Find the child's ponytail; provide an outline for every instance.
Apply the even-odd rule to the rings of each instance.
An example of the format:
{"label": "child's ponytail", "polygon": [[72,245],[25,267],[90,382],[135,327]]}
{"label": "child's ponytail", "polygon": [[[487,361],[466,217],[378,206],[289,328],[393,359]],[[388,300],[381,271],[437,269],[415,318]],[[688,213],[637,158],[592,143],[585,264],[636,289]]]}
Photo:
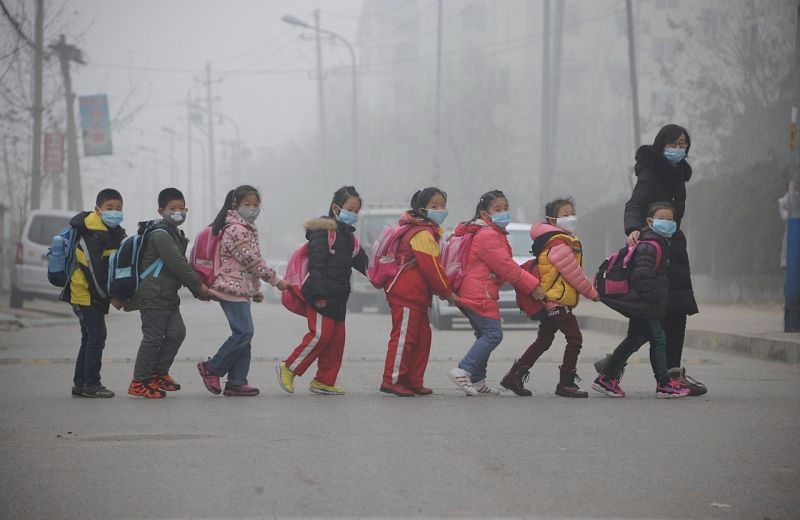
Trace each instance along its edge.
{"label": "child's ponytail", "polygon": [[480,198],[476,208],[474,216],[468,221],[463,223],[474,222],[481,218],[481,212],[486,211],[489,207],[494,199],[501,198],[506,198],[505,194],[500,190],[492,190],[483,194]]}

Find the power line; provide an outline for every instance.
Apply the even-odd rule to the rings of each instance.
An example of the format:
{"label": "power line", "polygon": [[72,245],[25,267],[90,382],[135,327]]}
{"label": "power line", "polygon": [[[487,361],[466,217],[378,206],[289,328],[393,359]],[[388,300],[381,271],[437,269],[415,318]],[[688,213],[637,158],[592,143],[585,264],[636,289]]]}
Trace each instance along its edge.
{"label": "power line", "polygon": [[0,6],[5,16],[9,21],[22,40],[28,45],[35,50],[37,49],[35,44],[24,32],[21,27],[19,23],[11,14],[2,0],[0,0]]}
{"label": "power line", "polygon": [[369,15],[348,15],[337,13],[330,12],[325,10],[321,10],[321,12],[327,15],[340,18],[360,19],[369,18],[377,18],[398,10],[410,4],[415,2],[417,0],[406,0],[400,4],[393,7],[377,13],[373,13]]}
{"label": "power line", "polygon": [[372,43],[383,39],[396,33],[412,23],[418,20],[428,11],[437,4],[437,0],[433,0],[415,16],[401,23],[389,31],[365,42],[360,43],[359,46],[367,46]]}
{"label": "power line", "polygon": [[273,38],[269,40],[264,43],[257,46],[238,53],[220,58],[217,59],[216,62],[232,60],[251,54],[259,50],[266,48],[270,46],[281,39],[288,34],[292,33],[293,29],[289,28],[283,32]]}
{"label": "power line", "polygon": [[[462,17],[467,11],[476,6],[479,2],[471,2],[464,7],[459,11],[442,22],[442,27],[446,26]],[[369,49],[370,48],[374,48],[391,47],[397,44],[395,43],[386,43],[384,44],[371,45],[367,44],[359,44],[360,47]],[[435,32],[439,30],[439,26],[435,26],[429,30],[418,32],[412,36],[417,38]]]}
{"label": "power line", "polygon": [[[149,72],[179,74],[197,74],[199,69],[189,69],[145,66],[143,67],[101,62],[91,62],[86,65],[91,67]],[[303,68],[289,69],[279,69],[277,67],[272,69],[252,70],[228,69],[230,70],[215,70],[216,73],[223,74],[234,75],[238,74],[243,75],[286,74],[307,73],[308,69]],[[294,57],[292,61],[298,58]]]}

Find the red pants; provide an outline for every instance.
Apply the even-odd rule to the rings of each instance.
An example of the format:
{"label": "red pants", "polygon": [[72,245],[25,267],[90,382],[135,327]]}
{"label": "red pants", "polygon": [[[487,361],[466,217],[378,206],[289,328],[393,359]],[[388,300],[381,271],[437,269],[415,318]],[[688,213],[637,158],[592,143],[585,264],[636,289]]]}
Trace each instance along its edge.
{"label": "red pants", "polygon": [[300,343],[285,361],[287,367],[298,376],[302,376],[311,364],[317,359],[317,372],[314,379],[325,385],[331,386],[335,385],[342,361],[345,342],[345,321],[337,322],[316,312],[313,308],[307,306],[307,316],[309,331]]}
{"label": "red pants", "polygon": [[409,388],[418,388],[423,386],[424,375],[428,362],[431,344],[431,329],[427,312],[390,304],[392,320],[392,330],[390,335],[383,379],[384,384],[400,384]]}

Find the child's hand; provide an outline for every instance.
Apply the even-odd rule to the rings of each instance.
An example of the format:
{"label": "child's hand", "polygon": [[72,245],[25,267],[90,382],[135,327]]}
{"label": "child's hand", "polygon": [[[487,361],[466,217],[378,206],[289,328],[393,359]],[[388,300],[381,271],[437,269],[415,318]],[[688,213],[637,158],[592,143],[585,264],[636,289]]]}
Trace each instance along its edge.
{"label": "child's hand", "polygon": [[111,303],[117,310],[121,310],[123,307],[125,303],[122,299],[115,297],[111,299]]}
{"label": "child's hand", "polygon": [[198,291],[198,298],[202,300],[206,301],[210,300],[210,292],[208,287],[204,284],[203,283]]}
{"label": "child's hand", "polygon": [[547,299],[545,291],[542,290],[540,286],[535,289],[530,293],[531,297],[538,301],[544,302]]}
{"label": "child's hand", "polygon": [[315,300],[315,306],[318,308],[325,308],[326,306],[326,300],[324,299],[319,299]]}
{"label": "child's hand", "polygon": [[600,300],[599,296],[596,296],[591,299],[594,302],[599,302]]}
{"label": "child's hand", "polygon": [[264,301],[264,297],[263,293],[259,293],[253,296],[253,301],[257,303],[260,303]]}
{"label": "child's hand", "polygon": [[446,298],[447,302],[452,306],[459,306],[460,304],[460,300],[457,294],[455,293],[451,293],[451,295]]}
{"label": "child's hand", "polygon": [[635,246],[638,242],[640,234],[640,230],[633,230],[629,235],[627,239],[627,243],[629,247],[631,247]]}
{"label": "child's hand", "polygon": [[287,290],[288,286],[285,282],[286,281],[281,280],[275,287],[281,291]]}

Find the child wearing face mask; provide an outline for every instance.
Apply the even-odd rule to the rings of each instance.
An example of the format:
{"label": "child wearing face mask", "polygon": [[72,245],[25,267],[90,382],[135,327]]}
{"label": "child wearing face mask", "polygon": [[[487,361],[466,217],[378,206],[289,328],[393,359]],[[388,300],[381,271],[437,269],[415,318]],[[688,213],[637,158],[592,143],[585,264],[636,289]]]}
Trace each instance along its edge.
{"label": "child wearing face mask", "polygon": [[116,190],[106,188],[97,193],[95,210],[80,212],[71,219],[70,226],[75,228],[78,242],[75,246],[76,267],[60,296],[60,300],[71,304],[80,324],[81,342],[74,373],[72,395],[96,398],[110,398],[116,394],[101,384],[101,360],[107,334],[104,316],[109,312],[109,298],[106,292],[109,257],[119,246],[126,234],[120,224],[123,219],[123,202],[121,194]]}
{"label": "child wearing face mask", "polygon": [[392,323],[383,378],[379,391],[404,397],[433,394],[432,390],[424,386],[423,380],[428,361],[431,344],[431,331],[428,313],[432,300],[432,292],[453,305],[458,305],[458,299],[449,286],[439,256],[439,241],[444,232],[441,226],[448,214],[446,207],[447,194],[434,186],[415,192],[411,200],[411,209],[402,216],[399,223],[402,229],[406,230],[399,240],[397,248],[401,270],[396,278],[388,282],[384,288],[391,311]]}
{"label": "child wearing face mask", "polygon": [[620,298],[602,298],[603,303],[628,317],[629,323],[627,335],[614,351],[602,372],[594,381],[592,388],[611,397],[620,398],[626,395],[619,385],[620,374],[628,358],[644,344],[650,342],[650,359],[656,382],[656,398],[677,398],[689,395],[690,390],[681,386],[680,381],[670,378],[667,367],[666,352],[666,337],[661,322],[666,311],[669,284],[668,279],[669,238],[675,233],[677,226],[674,220],[674,207],[668,202],[657,202],[650,206],[645,227],[641,230],[632,259],[632,269],[629,280],[629,292]]}
{"label": "child wearing face mask", "polygon": [[128,390],[130,395],[148,398],[164,398],[167,392],[180,390],[180,386],[168,372],[187,332],[180,312],[179,289],[184,285],[197,297],[208,300],[209,290],[192,268],[185,256],[188,240],[179,226],[184,223],[188,212],[183,194],[177,188],[166,188],[159,193],[158,198],[160,220],[139,223],[139,232],[143,233],[145,229],[153,229],[145,240],[140,272],[146,272],[150,266],[161,260],[164,266],[141,280],[135,294],[125,305],[125,311],[140,310],[143,337],[138,351],[134,368],[134,376]]}
{"label": "child wearing face mask", "polygon": [[[226,396],[255,396],[259,394],[259,389],[248,384],[248,375],[251,357],[251,342],[254,332],[250,300],[262,302],[264,296],[260,289],[260,279],[281,290],[285,289],[285,285],[274,270],[268,266],[261,254],[255,221],[260,212],[260,194],[253,186],[241,185],[227,194],[224,204],[212,224],[211,233],[219,237],[219,268],[210,291],[212,297],[219,302],[230,326],[231,335],[221,346],[213,357],[196,365],[207,389],[215,395],[222,393]],[[228,379],[223,390],[220,384],[220,377],[227,375]]]}
{"label": "child wearing face mask", "polygon": [[589,395],[575,384],[577,378],[576,368],[579,354],[582,347],[582,334],[572,309],[578,305],[580,295],[594,301],[599,301],[598,293],[582,268],[582,245],[574,234],[577,222],[574,199],[570,198],[552,200],[545,207],[546,220],[533,225],[530,234],[534,242],[532,250],[537,257],[540,279],[540,287],[546,292],[545,315],[541,320],[536,339],[513,365],[501,382],[502,386],[521,396],[531,396],[531,392],[523,387],[529,376],[529,371],[541,355],[550,348],[558,330],[564,335],[567,341],[562,364],[559,368],[561,377],[555,391],[558,396],[584,398]]}
{"label": "child wearing face mask", "polygon": [[539,281],[530,273],[520,267],[513,258],[505,229],[511,221],[508,200],[502,191],[494,190],[481,195],[473,219],[456,226],[454,236],[462,236],[468,233],[474,233],[464,268],[464,274],[459,291],[460,308],[472,326],[476,340],[459,364],[448,373],[450,378],[467,396],[499,395],[500,391],[488,386],[486,382],[486,371],[489,358],[492,352],[502,341],[503,335],[498,304],[500,287],[507,282],[523,293],[529,294],[541,301],[545,296],[539,285]]}
{"label": "child wearing face mask", "polygon": [[[341,365],[345,343],[345,323],[347,302],[351,291],[350,280],[353,268],[365,275],[368,265],[368,258],[363,248],[357,245],[354,233],[362,201],[354,186],[344,186],[335,192],[327,215],[307,221],[305,226],[308,243],[308,275],[300,290],[306,305],[306,314],[309,331],[290,355],[276,367],[280,386],[288,393],[294,393],[294,377],[303,375],[313,362],[317,360],[317,371],[309,386],[310,392],[329,395],[344,395],[344,389],[335,385]],[[286,290],[297,290],[294,286]]]}

